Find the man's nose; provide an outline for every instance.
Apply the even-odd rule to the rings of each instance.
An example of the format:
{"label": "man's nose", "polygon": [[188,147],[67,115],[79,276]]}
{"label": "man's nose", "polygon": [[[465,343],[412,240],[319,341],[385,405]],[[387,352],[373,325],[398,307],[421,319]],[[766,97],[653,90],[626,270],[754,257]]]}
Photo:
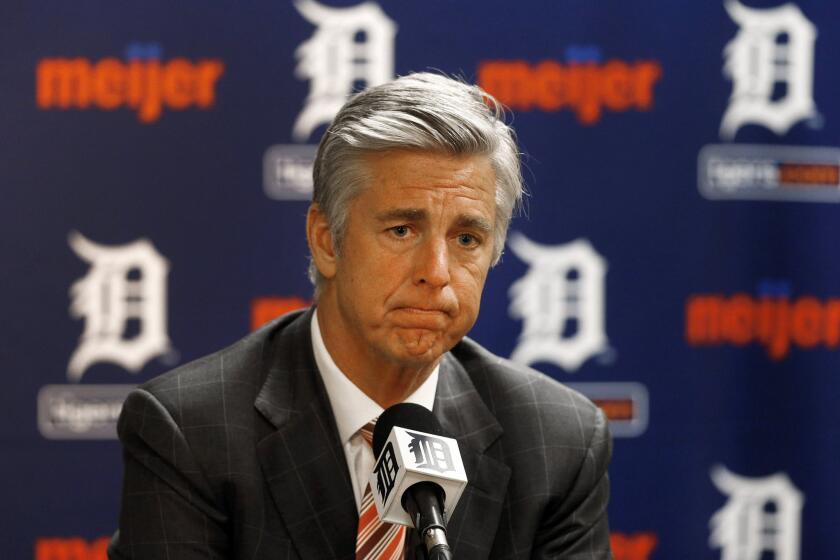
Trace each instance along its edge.
{"label": "man's nose", "polygon": [[445,239],[431,239],[421,244],[420,249],[417,253],[414,272],[414,278],[415,284],[427,284],[433,287],[442,287],[447,285],[450,280],[449,265],[449,250]]}

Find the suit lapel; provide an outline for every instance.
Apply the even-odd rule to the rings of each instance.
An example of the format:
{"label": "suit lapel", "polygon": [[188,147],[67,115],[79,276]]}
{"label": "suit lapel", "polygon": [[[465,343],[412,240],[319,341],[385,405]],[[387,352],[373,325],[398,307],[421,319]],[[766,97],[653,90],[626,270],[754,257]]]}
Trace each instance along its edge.
{"label": "suit lapel", "polygon": [[447,353],[441,363],[441,370],[436,394],[434,411],[445,431],[457,439],[467,475],[468,483],[448,523],[448,540],[458,558],[487,558],[493,545],[492,538],[498,527],[511,472],[508,466],[486,454],[486,450],[502,435],[503,430],[477,391],[472,381],[460,362]]}
{"label": "suit lapel", "polygon": [[281,515],[300,558],[354,558],[358,516],[346,462],[324,388],[314,360],[310,334],[311,310],[299,316],[281,330],[266,347],[264,363],[268,371],[265,382],[254,405],[276,429],[258,443],[259,460],[274,503]]}

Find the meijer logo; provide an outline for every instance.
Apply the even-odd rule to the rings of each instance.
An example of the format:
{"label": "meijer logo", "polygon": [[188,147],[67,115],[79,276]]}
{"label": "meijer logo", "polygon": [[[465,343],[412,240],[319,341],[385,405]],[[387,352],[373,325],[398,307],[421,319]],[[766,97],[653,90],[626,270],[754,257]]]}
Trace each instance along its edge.
{"label": "meijer logo", "polygon": [[175,112],[189,108],[208,109],[216,102],[216,85],[224,70],[224,63],[218,59],[202,59],[194,62],[180,56],[164,62],[160,58],[160,48],[155,45],[131,45],[126,51],[125,60],[109,57],[96,61],[85,58],[45,58],[38,63],[36,71],[36,103],[40,109],[81,110],[96,108],[107,111],[124,108],[136,111],[139,121],[146,124],[159,120],[164,107]]}
{"label": "meijer logo", "polygon": [[840,345],[840,299],[834,298],[823,300],[810,296],[802,296],[792,300],[785,292],[768,293],[764,289],[758,298],[742,292],[726,297],[720,294],[692,295],[686,303],[685,335],[690,346],[714,346],[728,344],[739,346],[755,343],[764,346],[769,357],[776,362],[788,356],[792,346],[810,350],[822,344],[825,348],[834,349]]}
{"label": "meijer logo", "polygon": [[567,48],[566,63],[554,60],[545,60],[534,64],[521,60],[493,60],[481,62],[478,69],[478,84],[504,104],[515,110],[537,110],[552,112],[568,109],[574,111],[579,121],[586,126],[599,122],[604,108],[617,113],[632,110],[646,111],[651,109],[654,100],[653,89],[663,72],[660,63],[653,60],[642,60],[631,62],[615,59],[602,62],[598,47],[582,48]]}

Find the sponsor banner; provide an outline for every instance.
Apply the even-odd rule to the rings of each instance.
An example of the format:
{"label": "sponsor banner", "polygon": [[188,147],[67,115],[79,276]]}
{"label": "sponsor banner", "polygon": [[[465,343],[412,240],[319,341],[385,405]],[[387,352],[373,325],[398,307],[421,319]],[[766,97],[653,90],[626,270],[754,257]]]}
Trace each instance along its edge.
{"label": "sponsor banner", "polygon": [[775,200],[814,202],[840,202],[840,148],[766,145],[718,144],[705,146],[698,155],[698,183],[701,194],[708,199]]}
{"label": "sponsor banner", "polygon": [[37,419],[39,432],[46,439],[76,439],[80,440],[117,439],[116,424],[127,394],[136,387],[130,384],[118,385],[46,385],[40,389],[37,399]]}
{"label": "sponsor banner", "polygon": [[685,335],[687,343],[691,346],[720,346],[724,345],[743,346],[754,344],[763,346],[768,357],[775,362],[785,359],[793,347],[808,350],[820,347],[833,350],[840,346],[840,298],[821,299],[806,295],[791,299],[788,284],[764,284],[759,287],[759,295],[755,296],[745,293],[738,293],[728,296],[721,294],[703,294],[690,296],[686,302]]}
{"label": "sponsor banner", "polygon": [[269,147],[264,154],[263,163],[263,188],[266,196],[274,200],[289,201],[311,201],[313,192],[313,167],[317,149],[317,145],[277,145]]}
{"label": "sponsor banner", "polygon": [[[276,242],[303,236],[304,210],[312,194],[312,169],[319,140],[348,96],[400,74],[435,69],[482,85],[508,105],[523,155],[527,218],[514,217],[504,259],[489,273],[472,336],[497,355],[512,358],[580,391],[604,412],[617,443],[610,469],[613,555],[617,560],[696,557],[777,560],[833,557],[834,542],[814,521],[831,518],[838,498],[822,448],[826,430],[813,427],[836,425],[840,314],[840,268],[831,251],[840,231],[840,98],[831,53],[840,48],[840,4],[786,0],[655,1],[645,11],[626,3],[520,3],[499,18],[500,2],[477,11],[459,3],[418,4],[372,0],[296,0],[264,3],[236,13],[236,26],[224,6],[189,11],[151,0],[134,11],[86,4],[7,20],[2,121],[8,136],[1,170],[8,241],[1,250],[6,283],[4,436],[10,453],[3,457],[13,505],[0,520],[10,538],[3,557],[48,560],[101,559],[119,517],[121,460],[115,425],[130,390],[184,361],[205,355],[311,302],[312,292],[296,263],[307,262],[306,244]],[[725,394],[718,406],[662,407],[663,397],[682,402],[694,394]],[[733,478],[709,479],[710,457],[733,469]],[[790,479],[776,488],[762,480],[779,471]],[[728,376],[709,376],[709,363],[724,364]],[[42,523],[44,504],[56,504],[64,502]],[[672,437],[692,433],[704,425],[703,438]]]}
{"label": "sponsor banner", "polygon": [[478,84],[499,101],[513,110],[553,112],[568,110],[574,112],[579,122],[584,125],[593,125],[599,122],[604,112],[648,111],[652,108],[654,100],[654,86],[662,75],[662,68],[659,62],[654,60],[638,60],[630,62],[613,58],[602,63],[600,49],[596,47],[569,47],[564,61],[547,59],[533,63],[522,60],[483,60],[478,67]]}
{"label": "sponsor banner", "polygon": [[646,431],[649,423],[649,396],[647,388],[642,383],[632,382],[574,382],[565,384],[583,394],[603,410],[610,423],[610,431],[614,437],[638,437]]}
{"label": "sponsor banner", "polygon": [[41,59],[36,68],[35,94],[37,107],[43,110],[80,110],[97,109],[107,111],[126,109],[136,112],[139,123],[150,124],[160,120],[164,108],[170,111],[182,111],[189,108],[207,110],[215,105],[217,84],[226,69],[221,59],[201,59],[194,62],[181,56],[162,61],[162,48],[156,44],[130,44],[126,49],[123,58],[109,57],[95,60],[79,57],[53,57]]}

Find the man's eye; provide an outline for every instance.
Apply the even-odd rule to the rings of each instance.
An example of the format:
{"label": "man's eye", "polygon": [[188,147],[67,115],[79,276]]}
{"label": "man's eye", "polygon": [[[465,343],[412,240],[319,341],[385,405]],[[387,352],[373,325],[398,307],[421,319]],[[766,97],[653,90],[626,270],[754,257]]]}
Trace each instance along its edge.
{"label": "man's eye", "polygon": [[475,246],[478,242],[475,236],[468,234],[460,234],[458,237],[459,244],[465,247]]}
{"label": "man's eye", "polygon": [[391,230],[397,237],[404,237],[408,235],[409,231],[408,226],[404,225],[397,225],[399,226],[392,227]]}

